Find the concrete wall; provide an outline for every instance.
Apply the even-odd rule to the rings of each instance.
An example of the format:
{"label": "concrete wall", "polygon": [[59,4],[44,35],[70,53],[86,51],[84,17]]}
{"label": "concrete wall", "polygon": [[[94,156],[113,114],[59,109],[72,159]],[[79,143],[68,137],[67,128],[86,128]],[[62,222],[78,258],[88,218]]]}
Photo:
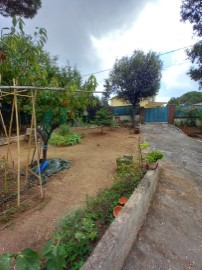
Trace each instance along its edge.
{"label": "concrete wall", "polygon": [[[7,143],[7,138],[0,138],[0,145],[6,145]],[[10,143],[17,142],[17,136],[13,137],[10,138]],[[21,141],[25,139],[25,135],[20,135],[19,138],[20,142]]]}
{"label": "concrete wall", "polygon": [[[191,121],[190,118],[175,118],[174,121],[175,124],[180,125],[182,124],[183,125],[190,122]],[[196,118],[194,120],[196,127],[197,127],[201,128],[202,126],[202,121]]]}
{"label": "concrete wall", "polygon": [[156,189],[157,184],[159,177],[160,170],[159,166],[156,170],[152,171],[148,171],[120,213],[115,219],[100,241],[87,261],[81,269],[82,270],[120,270],[137,236],[139,230],[143,224],[150,205],[152,199]]}
{"label": "concrete wall", "polygon": [[[113,116],[113,121],[117,122],[122,121],[127,121],[131,122],[132,121],[132,117],[129,115],[122,115],[118,116]],[[135,121],[139,121],[140,117],[139,115],[135,115]]]}

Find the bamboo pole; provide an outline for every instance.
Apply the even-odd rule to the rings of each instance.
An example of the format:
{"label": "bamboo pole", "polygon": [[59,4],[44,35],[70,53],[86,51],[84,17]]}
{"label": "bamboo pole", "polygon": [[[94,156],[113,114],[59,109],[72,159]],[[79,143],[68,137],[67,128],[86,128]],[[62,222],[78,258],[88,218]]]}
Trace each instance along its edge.
{"label": "bamboo pole", "polygon": [[1,110],[0,108],[0,118],[2,125],[2,126],[4,130],[4,132],[7,138],[8,133],[7,135],[7,132],[6,127],[4,121]]}
{"label": "bamboo pole", "polygon": [[[17,99],[16,92],[17,94],[17,89],[14,89],[14,96],[15,110],[16,122],[17,138],[17,151],[18,155],[17,166],[17,205],[19,208],[20,204],[20,159],[21,161],[20,154],[20,142],[19,137],[20,135],[19,130],[19,126],[18,109]],[[14,86],[16,85],[16,81],[14,79],[13,82]]]}
{"label": "bamboo pole", "polygon": [[[31,98],[31,96],[27,95],[20,94],[16,93],[16,96],[27,97]],[[6,94],[2,94],[1,97],[10,96],[11,95],[15,95],[12,93],[7,93],[6,91]],[[3,92],[2,91],[2,93],[3,93]]]}
{"label": "bamboo pole", "polygon": [[[2,94],[1,97],[3,97],[13,95],[13,93],[5,93],[7,94]],[[2,93],[3,93],[3,92],[2,91]]]}
{"label": "bamboo pole", "polygon": [[[16,90],[20,89],[35,90],[35,91],[39,90],[43,90],[60,91],[71,91],[71,89],[63,88],[58,88],[44,87],[28,86],[16,86],[16,88],[13,86],[0,86],[1,89],[18,89]],[[78,89],[74,91],[73,90],[73,94],[74,92],[89,93],[105,93],[108,91],[97,91],[91,92],[93,91],[83,90]]]}
{"label": "bamboo pole", "polygon": [[[7,182],[8,170],[7,172],[8,166],[8,161],[5,157],[5,164],[4,179],[4,192],[7,193],[8,189]],[[6,138],[8,142],[8,135],[4,121],[3,116],[1,110],[1,103],[0,106],[0,116],[2,124],[6,137]],[[12,162],[12,157],[10,149],[9,151],[11,159]],[[0,73],[0,84],[1,82],[1,78],[2,78]],[[2,92],[1,90],[1,94],[0,99],[2,96]]]}
{"label": "bamboo pole", "polygon": [[[15,102],[13,97],[13,100],[11,114],[11,118],[9,128],[9,133],[7,139],[7,149],[5,161],[5,179],[4,188],[6,193],[7,191],[7,175],[8,177],[7,173],[8,159],[9,152],[10,153],[11,153],[10,149],[10,145],[11,135],[13,122],[14,114]],[[12,155],[11,157],[11,162],[12,160]],[[14,163],[13,164],[14,166]]]}
{"label": "bamboo pole", "polygon": [[37,155],[37,163],[39,175],[39,179],[40,189],[41,196],[43,199],[43,191],[41,175],[40,164],[39,160],[40,156],[39,148],[38,145],[37,134],[37,130],[36,113],[35,107],[36,95],[36,90],[34,90],[33,97],[32,108],[34,120],[34,136],[36,149]]}
{"label": "bamboo pole", "polygon": [[8,154],[10,150],[10,142],[12,129],[14,114],[15,102],[13,97],[13,100],[11,114],[11,118],[9,128],[9,132],[7,142],[8,145],[7,148],[6,160],[8,161]]}
{"label": "bamboo pole", "polygon": [[[26,166],[25,178],[25,182],[27,182],[28,178],[28,171],[30,159],[31,147],[31,138],[33,127],[34,119],[33,114],[33,110],[32,112],[31,125],[30,129],[31,127],[31,133],[29,138],[28,147],[28,154]],[[33,94],[32,96],[32,104],[33,102]]]}
{"label": "bamboo pole", "polygon": [[[0,117],[1,121],[4,131],[7,141],[8,141],[8,135],[5,124],[1,110],[0,108]],[[11,160],[12,162],[12,155],[10,150],[9,148],[9,152]]]}

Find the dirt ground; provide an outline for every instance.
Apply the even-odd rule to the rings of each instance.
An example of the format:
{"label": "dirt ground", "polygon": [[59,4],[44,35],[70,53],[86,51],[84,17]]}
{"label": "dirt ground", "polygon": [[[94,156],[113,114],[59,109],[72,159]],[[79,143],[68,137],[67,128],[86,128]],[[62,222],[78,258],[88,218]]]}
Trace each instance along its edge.
{"label": "dirt ground", "polygon": [[[0,224],[0,253],[11,252],[17,252],[27,247],[31,247],[38,250],[42,247],[52,234],[58,221],[66,212],[75,207],[83,204],[87,194],[92,195],[102,188],[109,187],[113,181],[113,176],[116,171],[116,158],[124,154],[130,154],[137,155],[137,148],[139,135],[131,134],[127,128],[115,128],[101,135],[99,128],[95,129],[87,129],[81,131],[85,135],[80,144],[69,147],[56,147],[50,146],[48,152],[48,158],[62,158],[71,161],[72,167],[68,170],[63,171],[50,177],[50,181],[44,185],[45,198],[36,205],[17,215],[17,217],[13,218],[6,224]],[[21,157],[22,164],[26,163],[27,143],[22,142]],[[12,152],[13,160],[15,160],[17,155],[16,144],[12,144]],[[5,153],[5,147],[0,146],[0,159]]]}

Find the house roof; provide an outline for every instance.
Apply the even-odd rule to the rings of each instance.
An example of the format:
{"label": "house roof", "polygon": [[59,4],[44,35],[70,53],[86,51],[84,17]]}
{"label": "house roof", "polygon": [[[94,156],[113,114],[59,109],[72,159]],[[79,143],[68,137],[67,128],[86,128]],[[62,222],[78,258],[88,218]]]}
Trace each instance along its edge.
{"label": "house roof", "polygon": [[149,102],[146,104],[155,105],[160,105],[167,104],[167,102]]}

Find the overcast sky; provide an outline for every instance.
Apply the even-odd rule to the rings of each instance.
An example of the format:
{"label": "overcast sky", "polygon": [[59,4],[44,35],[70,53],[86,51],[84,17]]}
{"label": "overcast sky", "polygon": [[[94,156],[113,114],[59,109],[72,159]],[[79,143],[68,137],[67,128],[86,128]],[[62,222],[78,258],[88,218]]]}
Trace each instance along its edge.
{"label": "overcast sky", "polygon": [[[63,66],[68,62],[73,66],[77,66],[83,76],[84,75],[111,68],[116,58],[120,58],[125,55],[130,55],[135,49],[141,49],[146,52],[152,50],[162,53],[191,45],[195,42],[192,31],[192,25],[180,22],[180,8],[181,0],[84,0],[42,0],[42,7],[33,20],[26,20],[26,33],[33,33],[35,26],[47,28],[48,36],[48,41],[45,48],[52,55],[59,55],[58,64]],[[190,65],[184,50],[179,51],[161,56],[161,58],[164,62],[164,66],[161,86],[157,99],[159,101],[166,101],[171,97],[177,97],[188,91],[198,90],[198,85],[189,78],[186,74]],[[103,83],[105,78],[107,78],[108,72],[102,72],[95,75],[99,84],[98,90],[103,90]],[[0,24],[1,28],[9,25],[10,20],[0,17]]]}

